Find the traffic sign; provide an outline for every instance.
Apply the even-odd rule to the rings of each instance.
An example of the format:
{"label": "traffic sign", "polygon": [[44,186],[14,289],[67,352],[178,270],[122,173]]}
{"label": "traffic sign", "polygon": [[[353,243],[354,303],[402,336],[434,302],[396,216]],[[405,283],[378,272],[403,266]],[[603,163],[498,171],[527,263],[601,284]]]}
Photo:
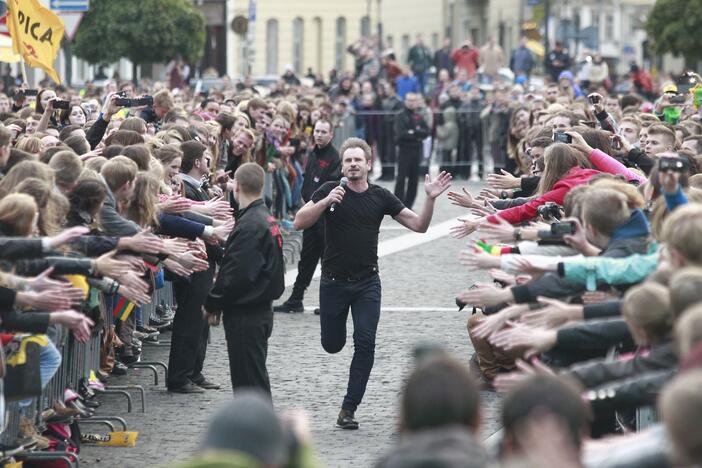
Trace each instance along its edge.
{"label": "traffic sign", "polygon": [[65,35],[72,41],[74,38],[76,33],[84,14],[79,12],[65,12],[61,11],[63,12],[59,12],[59,16],[64,23],[65,31]]}
{"label": "traffic sign", "polygon": [[89,0],[50,0],[50,7],[52,10],[59,11],[82,12],[88,11],[89,7]]}

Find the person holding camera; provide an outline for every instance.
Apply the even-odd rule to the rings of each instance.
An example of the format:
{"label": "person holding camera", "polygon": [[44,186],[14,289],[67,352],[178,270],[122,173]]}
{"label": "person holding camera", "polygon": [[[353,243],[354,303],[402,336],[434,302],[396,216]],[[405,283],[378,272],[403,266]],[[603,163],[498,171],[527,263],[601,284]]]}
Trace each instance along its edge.
{"label": "person holding camera", "polygon": [[142,110],[139,115],[147,124],[153,124],[156,133],[159,131],[164,117],[174,106],[172,95],[168,89],[163,89],[153,94],[153,104]]}

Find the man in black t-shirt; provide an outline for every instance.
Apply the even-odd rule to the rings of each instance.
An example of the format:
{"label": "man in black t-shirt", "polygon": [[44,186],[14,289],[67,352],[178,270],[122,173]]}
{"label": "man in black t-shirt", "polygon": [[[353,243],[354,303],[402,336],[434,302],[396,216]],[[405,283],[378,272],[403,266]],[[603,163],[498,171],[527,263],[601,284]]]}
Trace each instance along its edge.
{"label": "man in black t-shirt", "polygon": [[343,175],[349,180],[346,189],[333,182],[325,183],[312,195],[312,199],[298,211],[295,221],[295,229],[306,229],[321,219],[325,230],[325,245],[322,263],[322,277],[320,285],[321,339],[323,348],[330,353],[337,353],[344,347],[346,340],[346,323],[350,307],[354,326],[354,354],[351,364],[347,393],[337,420],[337,426],[346,429],[357,429],[359,425],[354,416],[364,394],[374,360],[375,338],[380,314],[381,292],[377,254],[379,227],[385,215],[389,215],[404,226],[415,232],[426,232],[432,218],[435,199],[449,187],[452,175],[443,172],[433,181],[427,174],[425,182],[426,202],[420,214],[409,209],[393,194],[382,187],[368,183],[367,177],[371,167],[371,149],[364,140],[349,137],[340,148]]}

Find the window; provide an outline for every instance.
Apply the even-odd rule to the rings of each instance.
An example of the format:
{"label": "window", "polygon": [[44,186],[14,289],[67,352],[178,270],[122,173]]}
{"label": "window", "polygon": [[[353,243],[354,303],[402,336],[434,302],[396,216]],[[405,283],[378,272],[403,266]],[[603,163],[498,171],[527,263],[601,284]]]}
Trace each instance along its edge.
{"label": "window", "polygon": [[335,69],[339,72],[345,71],[346,43],[346,19],[343,17],[338,17],[336,21],[335,48]]}
{"label": "window", "polygon": [[371,33],[371,26],[370,17],[368,16],[364,16],[361,18],[360,29],[360,33],[361,37],[370,37]]}
{"label": "window", "polygon": [[295,70],[298,74],[303,72],[304,41],[304,19],[298,17],[293,20],[292,39],[292,63]]}
{"label": "window", "polygon": [[410,36],[406,34],[402,36],[401,43],[401,57],[396,57],[401,61],[407,61],[410,47]]}
{"label": "window", "polygon": [[316,72],[322,73],[323,69],[322,59],[323,55],[322,45],[323,41],[322,19],[320,17],[316,17],[313,19],[314,29],[314,40],[316,45],[315,56],[316,54],[315,61]]}
{"label": "window", "polygon": [[266,24],[266,73],[270,75],[278,75],[278,22],[276,19],[269,19]]}
{"label": "window", "polygon": [[610,40],[614,40],[615,36],[614,25],[614,16],[611,14],[607,14],[605,18],[605,26],[604,37],[610,39]]}

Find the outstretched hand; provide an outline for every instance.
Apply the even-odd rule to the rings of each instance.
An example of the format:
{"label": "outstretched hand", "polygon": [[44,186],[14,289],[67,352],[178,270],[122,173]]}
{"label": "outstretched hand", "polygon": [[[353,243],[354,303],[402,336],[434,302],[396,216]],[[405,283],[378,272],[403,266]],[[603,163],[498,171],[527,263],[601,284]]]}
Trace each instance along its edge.
{"label": "outstretched hand", "polygon": [[435,199],[439,196],[450,187],[452,179],[452,175],[446,171],[442,171],[433,181],[428,173],[425,177],[425,184],[424,188],[427,196],[432,199]]}

